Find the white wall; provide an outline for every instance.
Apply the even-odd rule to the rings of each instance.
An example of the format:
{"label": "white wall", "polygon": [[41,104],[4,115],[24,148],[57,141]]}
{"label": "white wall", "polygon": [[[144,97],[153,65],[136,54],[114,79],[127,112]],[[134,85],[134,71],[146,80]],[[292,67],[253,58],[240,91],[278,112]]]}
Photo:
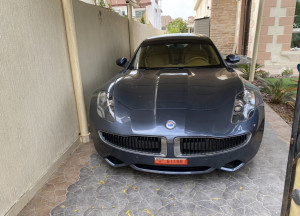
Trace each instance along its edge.
{"label": "white wall", "polygon": [[146,6],[147,23],[153,25],[153,27],[158,28],[156,29],[161,29],[161,9],[160,5],[156,4],[155,0],[152,0],[151,5]]}
{"label": "white wall", "polygon": [[196,11],[196,19],[208,17],[211,17],[211,0],[195,0],[194,10]]}
{"label": "white wall", "polygon": [[[145,11],[145,20],[147,24],[150,24],[155,28],[160,30],[162,26],[161,25],[161,10],[160,5],[156,4],[155,0],[152,0],[151,5],[147,5],[146,8],[132,7],[132,12],[133,18],[136,18],[136,11]],[[127,16],[127,6],[114,6],[113,9],[121,15],[123,10]]]}
{"label": "white wall", "polygon": [[1,100],[0,113],[0,215],[3,215],[48,172],[51,167],[61,156],[78,138],[79,129],[74,95],[71,74],[61,1],[57,0],[45,1],[29,0],[25,1],[11,0],[2,0],[0,4],[1,21],[0,26],[0,96]]}
{"label": "white wall", "polygon": [[[125,15],[128,15],[127,10],[127,6],[117,6],[113,7],[114,10],[118,13],[120,14],[118,15],[124,15],[122,13],[124,10]],[[133,10],[133,15],[135,15],[135,13]]]}

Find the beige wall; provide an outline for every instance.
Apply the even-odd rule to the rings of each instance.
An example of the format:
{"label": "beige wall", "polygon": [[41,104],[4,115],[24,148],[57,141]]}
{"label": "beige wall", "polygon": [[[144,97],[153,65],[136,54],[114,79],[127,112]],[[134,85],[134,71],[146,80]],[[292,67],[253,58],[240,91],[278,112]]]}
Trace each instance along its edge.
{"label": "beige wall", "polygon": [[[269,8],[265,8],[265,12],[264,16],[265,18],[264,23],[268,26],[265,30],[268,40],[264,40],[264,37],[261,33],[260,39],[260,43],[262,52],[258,56],[259,60],[263,61],[266,66],[270,65],[274,66],[278,65],[284,67],[284,66],[295,67],[299,63],[300,57],[300,52],[296,52],[290,51],[294,19],[296,2],[295,0],[272,0],[275,2],[272,4],[269,3]],[[261,47],[263,42],[265,42],[265,46]],[[271,24],[267,25],[268,21]],[[272,22],[269,21],[270,20],[271,18]]]}
{"label": "beige wall", "polygon": [[[258,63],[264,64],[267,70],[275,74],[279,74],[282,67],[290,67],[295,68],[299,62],[300,56],[300,52],[294,51],[290,51],[292,34],[295,11],[296,0],[270,0],[265,2],[263,13],[262,27],[259,39],[258,59]],[[251,27],[249,45],[250,48],[248,54],[250,57],[252,54],[254,37],[255,33],[256,24],[258,7],[258,0],[254,0],[252,6],[251,23]]]}
{"label": "beige wall", "polygon": [[0,29],[0,96],[1,100],[0,111],[0,143],[1,147],[0,156],[0,215],[4,215],[27,191],[31,190],[61,156],[78,138],[79,129],[72,83],[62,8],[60,0],[42,1],[30,0],[24,1],[6,0],[0,2],[0,12],[1,16]]}
{"label": "beige wall", "polygon": [[[60,0],[42,1],[30,0],[24,1],[6,0],[0,2],[0,12],[1,16],[0,29],[0,96],[1,100],[0,111],[0,143],[1,147],[0,156],[0,214],[16,215],[48,178],[55,169],[77,145],[79,129],[68,51],[62,6]],[[74,8],[79,55],[86,104],[88,108],[91,94],[97,88],[122,69],[115,64],[115,59],[122,56],[129,57],[129,43],[128,20],[111,11],[73,0]],[[161,33],[150,26],[134,23],[134,39],[136,45],[146,37],[156,35]]]}
{"label": "beige wall", "polygon": [[[130,56],[129,37],[129,24],[128,19],[116,13],[104,8],[84,3],[77,0],[73,0],[73,4],[75,21],[79,55],[80,65],[82,76],[83,85],[87,114],[89,111],[89,103],[93,92],[103,84],[109,80],[112,76],[120,72],[122,68],[116,65],[116,58],[125,57],[129,60]],[[165,33],[149,25],[133,21],[132,24],[133,49],[135,50],[140,44],[146,38],[158,35]]]}
{"label": "beige wall", "polygon": [[116,65],[116,59],[123,56],[129,58],[129,42],[128,19],[119,15],[118,14],[107,9],[84,3],[77,0],[73,0],[73,4],[76,30],[80,64],[85,100],[87,111],[89,114],[89,103],[93,92],[113,76],[122,70],[122,68]]}
{"label": "beige wall", "polygon": [[134,51],[137,49],[141,42],[147,38],[155,36],[164,34],[164,31],[156,29],[150,25],[146,24],[143,24],[139,22],[133,21],[132,24],[132,34],[131,34],[133,38],[133,47]]}

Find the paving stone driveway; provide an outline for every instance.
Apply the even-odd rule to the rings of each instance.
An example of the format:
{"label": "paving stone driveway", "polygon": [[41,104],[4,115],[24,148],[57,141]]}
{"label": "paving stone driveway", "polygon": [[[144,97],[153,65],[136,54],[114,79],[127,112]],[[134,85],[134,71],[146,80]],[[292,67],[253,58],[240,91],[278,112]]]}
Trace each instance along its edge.
{"label": "paving stone driveway", "polygon": [[193,215],[199,216],[214,215],[235,215],[240,216],[245,215],[249,216],[280,215],[281,204],[287,156],[288,151],[286,142],[271,128],[275,126],[267,123],[263,142],[257,155],[251,162],[235,173],[230,173],[222,171],[215,171],[209,174],[197,175],[161,175],[139,172],[128,167],[118,168],[112,168],[102,159],[95,153],[92,154],[90,164],[86,167],[82,168],[80,172],[80,179],[75,183],[69,186],[67,194],[67,199],[52,210],[51,213],[53,216],[82,215],[96,216],[105,215],[120,215],[124,216],[151,215],[178,215],[182,216]]}

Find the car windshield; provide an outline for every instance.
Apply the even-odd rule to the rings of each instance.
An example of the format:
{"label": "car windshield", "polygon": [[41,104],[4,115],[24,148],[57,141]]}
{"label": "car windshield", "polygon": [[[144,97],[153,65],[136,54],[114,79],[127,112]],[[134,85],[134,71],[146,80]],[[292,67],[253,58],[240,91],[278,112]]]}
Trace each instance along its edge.
{"label": "car windshield", "polygon": [[155,44],[146,44],[141,46],[138,51],[129,69],[152,69],[175,68],[182,68],[205,67],[222,67],[223,65],[221,62],[216,50],[212,45],[207,43],[200,42],[198,43],[177,43]]}

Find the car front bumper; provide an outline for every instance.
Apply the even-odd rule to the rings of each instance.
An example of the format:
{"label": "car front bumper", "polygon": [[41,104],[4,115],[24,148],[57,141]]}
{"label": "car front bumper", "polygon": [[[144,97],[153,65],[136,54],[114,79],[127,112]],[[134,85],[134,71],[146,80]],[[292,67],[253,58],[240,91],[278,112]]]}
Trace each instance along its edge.
{"label": "car front bumper", "polygon": [[[180,135],[162,137],[161,152],[153,154],[154,153],[141,152],[123,148],[110,143],[101,136],[101,132],[103,132],[103,128],[99,128],[91,127],[91,132],[97,152],[111,165],[115,167],[124,166],[128,166],[128,165],[137,170],[156,173],[173,174],[191,174],[208,173],[215,169],[219,169],[227,171],[236,171],[253,158],[257,153],[262,140],[264,129],[264,107],[262,106],[257,108],[253,117],[247,121],[242,123],[239,127],[243,128],[242,133],[246,133],[250,135],[246,142],[236,147],[222,151],[204,154],[184,155],[180,154],[178,145],[176,143],[177,137],[185,137]],[[177,165],[159,166],[155,165],[155,158],[185,159],[189,160],[187,165]],[[222,136],[227,137],[241,135],[237,133],[233,134],[232,133]],[[131,137],[138,134],[130,134]]]}

